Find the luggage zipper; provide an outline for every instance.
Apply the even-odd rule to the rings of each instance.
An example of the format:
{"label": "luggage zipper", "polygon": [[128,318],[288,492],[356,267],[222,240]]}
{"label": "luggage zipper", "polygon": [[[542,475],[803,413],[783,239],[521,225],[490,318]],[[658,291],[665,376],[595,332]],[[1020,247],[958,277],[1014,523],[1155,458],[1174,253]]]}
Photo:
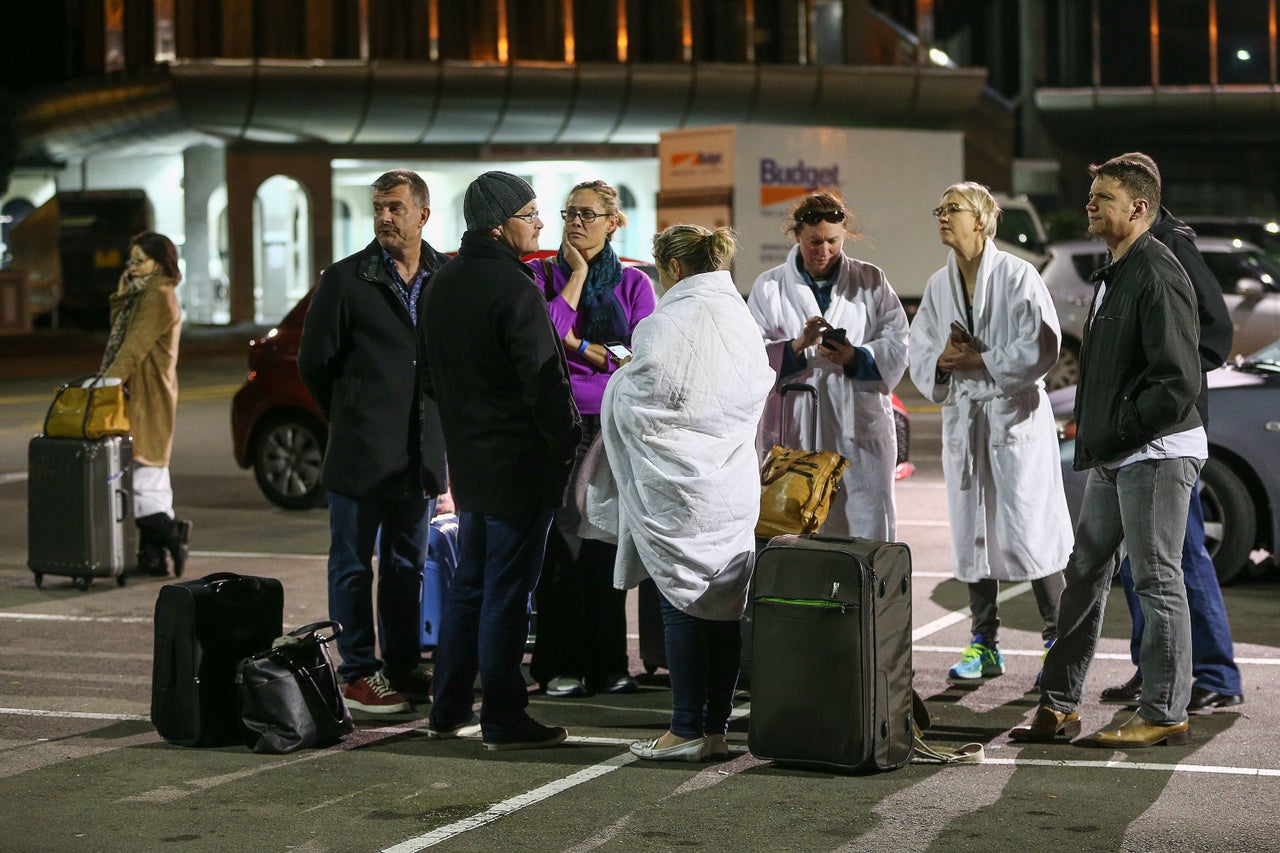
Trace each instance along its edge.
{"label": "luggage zipper", "polygon": [[845,610],[849,606],[842,603],[825,600],[813,599],[794,599],[775,597],[761,597],[758,601],[780,604],[800,606],[834,608]]}

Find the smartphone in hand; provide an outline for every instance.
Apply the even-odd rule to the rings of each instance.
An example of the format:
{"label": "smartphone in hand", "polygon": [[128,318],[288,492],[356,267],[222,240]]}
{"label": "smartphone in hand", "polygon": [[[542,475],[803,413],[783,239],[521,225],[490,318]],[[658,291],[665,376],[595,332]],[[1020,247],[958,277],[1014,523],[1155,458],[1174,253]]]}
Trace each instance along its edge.
{"label": "smartphone in hand", "polygon": [[847,333],[845,329],[841,328],[829,328],[822,330],[821,334],[822,344],[828,346],[830,341],[838,341],[841,343],[847,343]]}
{"label": "smartphone in hand", "polygon": [[632,352],[625,345],[620,342],[611,342],[605,345],[608,352],[620,363],[632,357]]}
{"label": "smartphone in hand", "polygon": [[974,340],[971,334],[965,326],[956,319],[950,325],[952,336],[958,340],[965,343],[970,343]]}

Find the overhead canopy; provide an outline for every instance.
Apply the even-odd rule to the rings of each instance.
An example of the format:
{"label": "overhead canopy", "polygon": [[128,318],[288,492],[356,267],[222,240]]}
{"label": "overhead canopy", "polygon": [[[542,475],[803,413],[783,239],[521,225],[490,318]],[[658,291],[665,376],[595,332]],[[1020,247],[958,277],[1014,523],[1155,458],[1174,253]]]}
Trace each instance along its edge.
{"label": "overhead canopy", "polygon": [[19,131],[26,157],[65,160],[109,152],[176,151],[195,142],[319,143],[339,146],[487,144],[654,144],[662,130],[725,123],[750,123],[933,128],[956,127],[978,101],[986,81],[986,69],[956,69],[927,66],[792,66],[748,64],[601,64],[276,60],[182,60],[134,83],[99,85],[40,97],[20,112]]}
{"label": "overhead canopy", "polygon": [[1064,142],[1089,144],[1099,139],[1114,140],[1118,137],[1140,144],[1147,140],[1158,143],[1176,139],[1181,144],[1229,139],[1236,142],[1280,142],[1280,90],[1269,86],[1225,85],[1221,86],[1133,87],[1038,89],[1035,101],[1044,121],[1056,138]]}

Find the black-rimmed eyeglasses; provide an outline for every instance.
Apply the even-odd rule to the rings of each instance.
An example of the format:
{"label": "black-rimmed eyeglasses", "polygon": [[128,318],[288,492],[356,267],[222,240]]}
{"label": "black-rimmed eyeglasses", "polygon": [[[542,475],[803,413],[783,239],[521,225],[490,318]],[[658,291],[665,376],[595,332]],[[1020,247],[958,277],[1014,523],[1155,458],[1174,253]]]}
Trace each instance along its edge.
{"label": "black-rimmed eyeglasses", "polygon": [[843,210],[810,210],[802,212],[797,212],[794,219],[799,223],[815,225],[823,221],[834,224],[838,224],[844,222],[846,217]]}
{"label": "black-rimmed eyeglasses", "polygon": [[536,210],[523,214],[512,214],[511,218],[520,219],[531,224],[540,218],[540,211]]}
{"label": "black-rimmed eyeglasses", "polygon": [[956,203],[951,203],[934,208],[931,215],[935,218],[940,218],[945,215],[949,217],[964,212],[976,213],[976,211],[970,208],[964,207]]}
{"label": "black-rimmed eyeglasses", "polygon": [[574,218],[578,218],[585,226],[594,223],[597,219],[609,215],[606,213],[601,213],[588,209],[579,210],[568,209],[560,211],[560,215],[563,221],[570,224]]}

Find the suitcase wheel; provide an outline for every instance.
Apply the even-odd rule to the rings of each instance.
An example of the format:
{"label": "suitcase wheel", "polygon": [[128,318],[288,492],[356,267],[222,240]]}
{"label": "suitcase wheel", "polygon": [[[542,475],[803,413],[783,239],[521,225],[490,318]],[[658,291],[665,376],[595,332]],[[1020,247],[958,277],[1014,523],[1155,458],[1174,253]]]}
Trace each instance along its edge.
{"label": "suitcase wheel", "polygon": [[116,579],[117,586],[123,588],[126,584],[127,579],[125,575],[121,573]]}
{"label": "suitcase wheel", "polygon": [[34,579],[35,585],[38,589],[42,588],[44,575],[40,572],[34,572]]}
{"label": "suitcase wheel", "polygon": [[74,585],[82,592],[87,592],[91,585],[93,580],[91,576],[85,576],[78,578],[74,581]]}

